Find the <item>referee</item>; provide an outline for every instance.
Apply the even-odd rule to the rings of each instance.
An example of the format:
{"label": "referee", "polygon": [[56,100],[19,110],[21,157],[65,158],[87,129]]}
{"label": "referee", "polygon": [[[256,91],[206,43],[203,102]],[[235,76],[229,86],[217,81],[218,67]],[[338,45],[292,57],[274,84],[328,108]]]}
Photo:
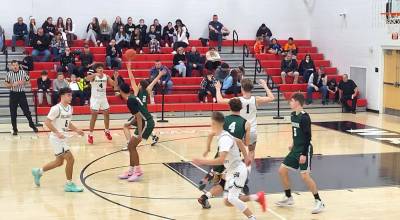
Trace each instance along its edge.
{"label": "referee", "polygon": [[38,132],[38,130],[35,126],[32,120],[31,112],[30,112],[27,100],[25,93],[25,83],[30,80],[29,75],[25,71],[20,69],[18,61],[14,60],[11,63],[11,71],[8,72],[5,81],[6,87],[10,89],[10,95],[9,99],[10,103],[10,107],[11,121],[13,129],[13,135],[18,135],[17,122],[17,110],[18,106],[20,106],[29,123],[29,125],[33,130],[34,132]]}

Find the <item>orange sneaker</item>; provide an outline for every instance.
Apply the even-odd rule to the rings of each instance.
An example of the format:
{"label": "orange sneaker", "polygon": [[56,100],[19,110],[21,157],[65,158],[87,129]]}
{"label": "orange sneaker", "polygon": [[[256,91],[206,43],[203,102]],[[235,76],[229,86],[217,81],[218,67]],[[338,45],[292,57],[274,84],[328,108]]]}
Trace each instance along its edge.
{"label": "orange sneaker", "polygon": [[267,201],[266,203],[265,195],[263,191],[261,191],[257,193],[258,199],[257,201],[261,206],[263,212],[266,212],[267,206]]}

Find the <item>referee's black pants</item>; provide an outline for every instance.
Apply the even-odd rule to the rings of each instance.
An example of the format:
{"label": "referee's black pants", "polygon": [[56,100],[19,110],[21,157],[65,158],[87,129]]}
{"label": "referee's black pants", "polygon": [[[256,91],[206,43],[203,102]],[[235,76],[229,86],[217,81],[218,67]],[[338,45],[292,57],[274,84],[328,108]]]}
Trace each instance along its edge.
{"label": "referee's black pants", "polygon": [[17,112],[18,106],[20,106],[24,114],[28,120],[30,128],[34,128],[35,126],[32,120],[31,112],[30,112],[25,92],[15,92],[11,91],[9,99],[10,103],[10,108],[11,120],[12,126],[14,131],[18,131],[17,126]]}

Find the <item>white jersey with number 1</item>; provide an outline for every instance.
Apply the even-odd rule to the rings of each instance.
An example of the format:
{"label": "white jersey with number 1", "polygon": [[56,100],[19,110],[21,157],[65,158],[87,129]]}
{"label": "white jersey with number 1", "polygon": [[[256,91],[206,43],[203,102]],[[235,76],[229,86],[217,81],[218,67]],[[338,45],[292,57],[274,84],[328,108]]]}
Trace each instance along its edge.
{"label": "white jersey with number 1", "polygon": [[91,98],[98,99],[106,99],[106,94],[107,84],[108,78],[106,74],[105,75],[104,73],[102,78],[96,75],[91,83]]}
{"label": "white jersey with number 1", "polygon": [[255,96],[251,96],[250,98],[239,97],[240,100],[242,104],[242,109],[240,112],[240,116],[241,116],[247,120],[250,124],[251,125],[251,129],[249,129],[253,132],[255,132],[257,127],[257,122],[256,118],[257,114],[256,97]]}

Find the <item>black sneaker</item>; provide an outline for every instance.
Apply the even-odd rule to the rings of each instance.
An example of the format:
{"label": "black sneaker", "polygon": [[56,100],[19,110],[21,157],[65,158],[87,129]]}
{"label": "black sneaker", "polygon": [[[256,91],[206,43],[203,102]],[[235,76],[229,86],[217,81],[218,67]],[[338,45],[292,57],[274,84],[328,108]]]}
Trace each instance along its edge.
{"label": "black sneaker", "polygon": [[205,188],[210,182],[214,177],[214,174],[211,172],[210,172],[199,182],[199,186],[198,187],[200,191],[201,189],[201,191],[205,189]]}
{"label": "black sneaker", "polygon": [[16,130],[15,129],[12,133],[13,137],[14,136],[18,135],[18,131]]}
{"label": "black sneaker", "polygon": [[38,128],[34,126],[32,127],[31,127],[34,132],[37,133],[39,132]]}
{"label": "black sneaker", "polygon": [[206,195],[202,195],[199,199],[198,197],[198,201],[200,205],[201,205],[203,209],[209,209],[211,208],[211,204],[210,206],[208,199]]}
{"label": "black sneaker", "polygon": [[151,146],[153,146],[157,144],[159,139],[159,137],[155,135],[152,137],[152,141]]}

